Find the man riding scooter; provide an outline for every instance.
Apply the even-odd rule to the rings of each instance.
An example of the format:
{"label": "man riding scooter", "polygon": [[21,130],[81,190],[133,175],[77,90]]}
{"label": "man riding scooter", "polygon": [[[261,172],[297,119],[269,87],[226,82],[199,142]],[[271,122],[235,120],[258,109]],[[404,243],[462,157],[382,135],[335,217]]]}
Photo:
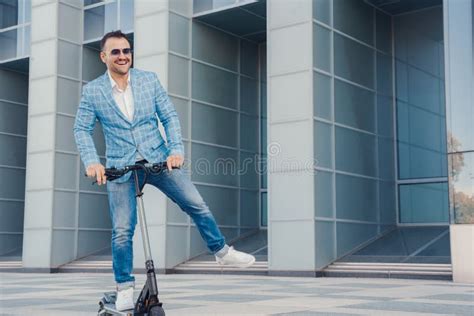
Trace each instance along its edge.
{"label": "man riding scooter", "polygon": [[[101,41],[100,59],[107,65],[107,71],[103,75],[85,85],[75,121],[74,132],[77,146],[86,169],[87,176],[95,179],[99,185],[107,184],[107,188],[112,226],[112,252],[114,277],[117,284],[116,309],[124,310],[133,308],[134,277],[131,275],[133,267],[133,254],[132,239],[137,221],[134,179],[129,173],[113,181],[107,181],[104,167],[100,162],[92,137],[96,119],[101,123],[105,138],[106,148],[107,168],[119,168],[139,162],[144,163],[155,163],[166,162],[168,170],[149,176],[146,182],[161,190],[192,218],[208,248],[215,256],[218,264],[244,268],[252,265],[255,261],[254,256],[238,251],[227,245],[219,229],[211,212],[194,185],[181,168],[184,161],[184,149],[178,116],[166,92],[161,85],[155,73],[131,68],[132,52],[129,41],[120,30],[105,34]],[[164,127],[167,141],[165,142],[158,129],[158,117]]]}

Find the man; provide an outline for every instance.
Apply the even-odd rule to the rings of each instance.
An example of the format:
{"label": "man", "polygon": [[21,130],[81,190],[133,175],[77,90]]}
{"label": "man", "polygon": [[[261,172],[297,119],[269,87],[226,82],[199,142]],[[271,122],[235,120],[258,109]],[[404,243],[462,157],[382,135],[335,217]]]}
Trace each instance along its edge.
{"label": "man", "polygon": [[[166,161],[169,170],[149,176],[147,182],[162,191],[193,219],[202,237],[219,264],[240,267],[247,267],[253,264],[256,259],[251,255],[237,251],[227,245],[208,207],[193,184],[181,169],[171,169],[183,165],[184,153],[178,116],[166,92],[161,85],[155,73],[143,71],[131,68],[132,52],[128,40],[120,30],[105,34],[102,39],[100,57],[107,67],[106,73],[84,86],[83,93],[75,121],[74,132],[77,146],[89,177],[96,178],[98,185],[107,184],[108,195],[112,225],[112,245],[113,267],[118,294],[116,304],[117,309],[122,310],[133,308],[133,298],[134,278],[131,274],[133,261],[132,240],[136,223],[136,204],[133,178],[129,174],[116,180],[107,182],[104,166],[100,162],[93,142],[92,135],[96,119],[101,123],[105,138],[107,166],[119,168],[133,164],[138,161],[154,163]],[[163,125],[167,139],[166,144],[158,129],[157,116]]]}

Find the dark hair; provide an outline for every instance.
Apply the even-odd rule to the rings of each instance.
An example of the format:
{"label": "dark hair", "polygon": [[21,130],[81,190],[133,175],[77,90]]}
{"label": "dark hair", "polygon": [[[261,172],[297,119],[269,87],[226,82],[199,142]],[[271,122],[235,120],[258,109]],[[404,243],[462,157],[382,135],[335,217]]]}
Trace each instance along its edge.
{"label": "dark hair", "polygon": [[117,31],[112,31],[105,34],[101,40],[100,43],[100,47],[101,51],[102,51],[104,47],[107,40],[107,39],[112,38],[125,38],[129,43],[130,45],[130,42],[124,33],[121,32],[121,30],[115,30]]}

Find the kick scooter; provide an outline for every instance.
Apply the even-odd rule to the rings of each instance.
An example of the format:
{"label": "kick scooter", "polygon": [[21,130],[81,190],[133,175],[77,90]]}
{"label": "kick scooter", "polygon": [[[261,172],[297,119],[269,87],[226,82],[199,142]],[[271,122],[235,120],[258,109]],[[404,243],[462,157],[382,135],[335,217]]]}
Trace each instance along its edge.
{"label": "kick scooter", "polygon": [[[143,201],[143,188],[146,183],[147,177],[150,173],[160,173],[167,169],[166,161],[158,164],[144,163],[137,163],[133,165],[126,166],[122,169],[110,168],[105,169],[105,174],[108,181],[112,181],[121,177],[129,172],[133,172],[135,185],[139,219],[144,249],[145,259],[145,263],[147,274],[146,282],[136,302],[134,309],[123,311],[119,311],[115,309],[116,292],[106,292],[100,301],[98,315],[104,315],[149,316],[159,316],[166,315],[158,298],[158,289],[154,267],[151,253]],[[139,183],[138,171],[143,170],[144,176],[142,183]]]}

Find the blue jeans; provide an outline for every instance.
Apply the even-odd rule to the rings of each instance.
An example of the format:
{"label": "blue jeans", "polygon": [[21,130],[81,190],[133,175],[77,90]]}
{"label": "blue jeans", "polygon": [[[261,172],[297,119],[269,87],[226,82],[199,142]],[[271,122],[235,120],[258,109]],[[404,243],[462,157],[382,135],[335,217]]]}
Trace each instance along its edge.
{"label": "blue jeans", "polygon": [[[123,283],[134,282],[134,277],[131,275],[133,267],[133,252],[132,239],[137,222],[136,197],[134,177],[133,173],[128,182],[122,183],[107,182],[107,186],[110,214],[112,222],[112,246],[113,268],[115,280],[118,284]],[[221,233],[211,212],[194,185],[186,175],[182,169],[174,169],[171,171],[166,170],[155,174],[149,174],[146,183],[154,186],[159,189],[165,194],[192,218],[208,248],[213,254],[225,247],[225,238]],[[141,169],[139,175],[140,184],[143,181],[144,173]]]}

